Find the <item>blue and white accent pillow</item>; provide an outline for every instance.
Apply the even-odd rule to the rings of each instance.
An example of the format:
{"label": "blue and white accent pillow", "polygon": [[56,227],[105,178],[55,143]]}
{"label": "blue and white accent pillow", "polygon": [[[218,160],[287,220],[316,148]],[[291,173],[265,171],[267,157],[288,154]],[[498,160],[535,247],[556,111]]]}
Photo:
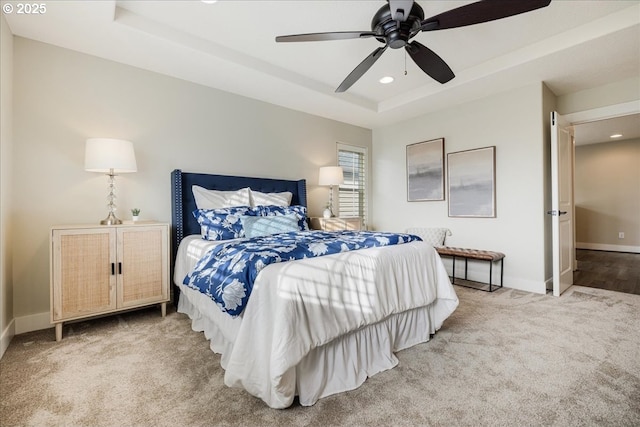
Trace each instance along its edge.
{"label": "blue and white accent pillow", "polygon": [[[242,217],[283,217],[294,218],[297,226],[295,230],[288,229],[282,232],[297,231],[309,231],[307,222],[306,207],[299,205],[286,207],[271,205],[265,205],[252,208],[248,206],[242,206],[214,209],[198,209],[192,212],[194,216],[200,225],[202,238],[206,240],[227,240],[245,237],[245,228]],[[287,219],[281,218],[280,224],[288,223]],[[251,231],[247,237],[253,237],[253,227]],[[267,221],[262,221],[261,226],[265,225]]]}
{"label": "blue and white accent pillow", "polygon": [[252,214],[250,206],[239,206],[235,207],[212,209],[198,209],[192,212],[194,216],[200,225],[202,238],[206,240],[227,240],[240,238],[244,236],[244,227],[241,219],[243,216]]}
{"label": "blue and white accent pillow", "polygon": [[296,214],[292,213],[287,215],[267,216],[242,216],[241,219],[244,230],[244,236],[248,238],[259,237],[282,233],[295,232],[299,231],[298,224],[298,218]]}
{"label": "blue and white accent pillow", "polygon": [[285,207],[273,205],[265,205],[261,206],[252,207],[252,214],[258,216],[277,216],[295,214],[298,219],[298,229],[301,231],[305,231],[309,230],[307,222],[307,209],[305,206],[297,205]]}

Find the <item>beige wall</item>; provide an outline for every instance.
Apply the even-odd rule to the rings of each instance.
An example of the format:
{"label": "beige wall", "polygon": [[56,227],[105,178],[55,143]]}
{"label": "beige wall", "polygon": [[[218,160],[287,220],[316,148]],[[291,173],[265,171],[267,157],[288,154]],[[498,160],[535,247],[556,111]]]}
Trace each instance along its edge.
{"label": "beige wall", "polygon": [[12,86],[13,74],[13,38],[3,14],[0,18],[0,151],[0,356],[4,353],[15,331],[13,319],[13,285],[11,264],[12,260],[10,247],[11,235],[11,228],[10,224],[12,185],[11,187],[13,137],[12,132],[12,118],[13,90]]}
{"label": "beige wall", "polygon": [[640,99],[640,79],[636,77],[632,78],[573,93],[559,96],[557,100],[557,111],[561,114],[565,115],[571,113],[580,112],[630,102],[638,102]]}
{"label": "beige wall", "polygon": [[105,176],[83,171],[85,138],[106,136],[129,139],[134,143],[138,165],[138,173],[118,176],[116,183],[118,196],[119,216],[127,218],[131,207],[139,207],[143,218],[170,221],[170,171],[177,168],[189,171],[294,179],[305,178],[308,184],[310,214],[319,214],[326,197],[326,188],[317,187],[318,166],[336,164],[336,141],[371,148],[371,130],[366,129],[302,113],[34,41],[16,37],[14,57],[14,182],[15,218],[11,225],[17,237],[13,245],[13,278],[15,285],[14,308],[18,332],[48,325],[49,297],[49,265],[48,234],[50,225],[81,222],[98,223],[106,214],[107,183]]}
{"label": "beige wall", "polygon": [[[373,138],[374,149],[373,162],[374,179],[373,188],[373,223],[376,228],[401,231],[409,227],[448,227],[454,234],[446,240],[449,245],[500,251],[505,253],[504,280],[506,286],[541,293],[545,293],[545,237],[546,169],[547,119],[543,118],[543,110],[549,108],[547,104],[543,105],[543,84],[534,84],[448,109],[420,116],[392,126],[374,129]],[[496,184],[497,218],[448,218],[447,201],[407,202],[406,183],[406,145],[433,139],[445,137],[445,153],[496,145]],[[477,280],[487,281],[488,267],[484,262],[471,272]]]}
{"label": "beige wall", "polygon": [[[576,239],[578,248],[640,252],[640,139],[576,146],[575,173]],[[624,232],[624,239],[618,239],[618,232]]]}

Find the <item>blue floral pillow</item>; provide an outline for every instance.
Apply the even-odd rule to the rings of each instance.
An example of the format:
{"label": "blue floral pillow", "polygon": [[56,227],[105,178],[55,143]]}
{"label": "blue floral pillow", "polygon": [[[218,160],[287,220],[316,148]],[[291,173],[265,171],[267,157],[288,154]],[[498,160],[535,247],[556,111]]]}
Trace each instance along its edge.
{"label": "blue floral pillow", "polygon": [[298,229],[302,231],[309,230],[307,222],[307,210],[305,206],[297,205],[287,207],[271,205],[263,205],[252,208],[252,214],[248,215],[263,216],[277,216],[295,214],[298,220]]}
{"label": "blue floral pillow", "polygon": [[214,209],[199,209],[192,212],[194,216],[200,225],[202,238],[206,240],[226,240],[244,237],[244,231],[241,217],[245,215],[252,215],[251,208],[247,206],[234,207]]}

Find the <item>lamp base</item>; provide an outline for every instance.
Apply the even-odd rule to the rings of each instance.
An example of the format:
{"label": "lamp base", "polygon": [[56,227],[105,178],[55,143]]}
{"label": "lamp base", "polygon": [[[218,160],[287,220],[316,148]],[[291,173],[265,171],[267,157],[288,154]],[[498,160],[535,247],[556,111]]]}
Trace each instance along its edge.
{"label": "lamp base", "polygon": [[122,224],[122,220],[118,219],[113,212],[110,212],[108,216],[104,219],[100,221],[101,226],[102,225],[117,225]]}

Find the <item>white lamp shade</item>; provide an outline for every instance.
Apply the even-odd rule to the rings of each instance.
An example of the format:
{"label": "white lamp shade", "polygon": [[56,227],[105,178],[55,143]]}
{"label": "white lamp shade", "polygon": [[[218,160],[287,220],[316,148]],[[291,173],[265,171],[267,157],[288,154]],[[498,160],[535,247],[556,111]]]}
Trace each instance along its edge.
{"label": "white lamp shade", "polygon": [[338,185],[344,183],[343,171],[342,167],[338,166],[329,166],[327,167],[321,167],[319,170],[319,185]]}
{"label": "white lamp shade", "polygon": [[132,142],[125,140],[106,138],[90,138],[86,140],[85,155],[85,170],[91,172],[110,173],[112,169],[114,173],[128,173],[137,171],[137,166]]}

